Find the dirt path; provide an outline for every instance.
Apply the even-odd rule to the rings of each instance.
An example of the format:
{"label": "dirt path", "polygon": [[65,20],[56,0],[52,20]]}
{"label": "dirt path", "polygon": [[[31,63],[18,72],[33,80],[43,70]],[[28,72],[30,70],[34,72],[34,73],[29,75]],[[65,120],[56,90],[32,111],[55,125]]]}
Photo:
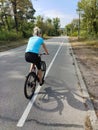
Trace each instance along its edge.
{"label": "dirt path", "polygon": [[86,85],[92,101],[94,105],[94,107],[96,111],[97,117],[98,115],[98,43],[96,44],[93,43],[87,44],[86,43],[82,41],[83,42],[77,42],[79,41],[75,38],[69,38],[70,41],[75,55],[79,66],[81,72]]}

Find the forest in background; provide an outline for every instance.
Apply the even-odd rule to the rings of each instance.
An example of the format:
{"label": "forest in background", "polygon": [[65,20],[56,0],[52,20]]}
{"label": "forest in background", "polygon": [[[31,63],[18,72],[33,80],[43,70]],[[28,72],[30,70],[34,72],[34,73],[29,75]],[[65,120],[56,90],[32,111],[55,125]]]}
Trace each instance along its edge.
{"label": "forest in background", "polygon": [[0,39],[1,41],[4,40],[6,41],[7,40],[11,41],[23,38],[27,38],[32,35],[33,34],[31,34],[34,27],[35,26],[39,26],[41,28],[45,38],[45,36],[57,36],[61,34],[60,23],[60,19],[57,17],[52,19],[48,18],[46,19],[42,16],[40,15],[35,17],[34,15],[36,11],[33,7],[32,3],[28,0],[23,1],[25,2],[18,0],[0,0]]}
{"label": "forest in background", "polygon": [[[24,2],[19,0],[0,0],[0,41],[13,41],[18,40],[23,38],[27,38],[32,35],[33,34],[31,34],[34,27],[34,26],[38,26],[43,29],[42,30],[43,34],[44,34],[43,37],[52,36],[58,36],[62,34],[64,35],[73,36],[77,36],[83,38],[91,38],[93,39],[98,37],[98,0],[79,0],[79,2],[77,4],[77,10],[76,10],[79,16],[79,18],[77,19],[73,19],[72,22],[67,25],[66,25],[64,29],[61,29],[60,23],[60,19],[57,17],[52,19],[48,18],[44,18],[44,17],[40,15],[35,17],[34,15],[36,11],[36,9],[34,9],[32,3],[31,4],[30,0],[25,0]],[[66,8],[66,5],[65,6]]]}
{"label": "forest in background", "polygon": [[73,19],[73,21],[65,27],[67,34],[67,35],[72,36],[76,36],[84,38],[91,38],[93,39],[98,37],[98,0],[80,0],[77,5],[77,10],[76,10],[78,14],[79,18],[77,19]]}

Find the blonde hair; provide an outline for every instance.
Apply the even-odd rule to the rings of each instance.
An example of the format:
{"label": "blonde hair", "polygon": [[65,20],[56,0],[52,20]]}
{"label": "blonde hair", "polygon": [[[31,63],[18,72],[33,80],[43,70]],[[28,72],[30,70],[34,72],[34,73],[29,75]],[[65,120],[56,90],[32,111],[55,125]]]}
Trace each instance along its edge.
{"label": "blonde hair", "polygon": [[40,28],[36,26],[33,30],[33,35],[37,35],[37,36],[42,33]]}

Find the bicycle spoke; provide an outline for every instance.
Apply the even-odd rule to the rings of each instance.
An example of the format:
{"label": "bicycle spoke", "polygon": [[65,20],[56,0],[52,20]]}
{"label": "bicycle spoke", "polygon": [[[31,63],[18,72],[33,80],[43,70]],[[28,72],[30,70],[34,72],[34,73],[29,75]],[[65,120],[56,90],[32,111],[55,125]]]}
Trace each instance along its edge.
{"label": "bicycle spoke", "polygon": [[28,73],[30,74],[28,75],[26,81],[25,82],[24,93],[27,99],[31,99],[34,94],[35,89],[36,85],[36,79],[35,81],[36,76],[35,78],[33,71],[32,73]]}

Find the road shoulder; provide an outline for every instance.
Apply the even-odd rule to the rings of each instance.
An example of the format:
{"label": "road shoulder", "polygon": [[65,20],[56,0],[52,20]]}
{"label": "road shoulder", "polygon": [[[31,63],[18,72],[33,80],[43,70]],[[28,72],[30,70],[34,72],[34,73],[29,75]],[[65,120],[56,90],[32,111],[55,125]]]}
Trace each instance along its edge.
{"label": "road shoulder", "polygon": [[[75,38],[70,38],[69,40],[71,44],[73,53],[73,55],[76,61],[75,65],[77,66],[78,64],[79,70],[77,70],[77,71],[80,76],[81,73],[83,80],[83,82],[81,78],[80,80],[82,81],[80,81],[82,86],[82,89],[86,107],[88,107],[88,114],[90,118],[91,123],[91,125],[92,123],[93,127],[97,127],[93,129],[96,130],[97,130],[98,126],[94,124],[98,123],[97,122],[98,114],[98,92],[97,88],[98,84],[97,85],[98,81],[98,55],[97,48],[92,47],[91,45],[87,45],[81,42],[77,42],[79,41]],[[84,82],[85,84],[82,83]],[[86,101],[85,99],[86,96]],[[87,101],[88,98],[88,103]],[[80,74],[79,72],[80,70]],[[86,88],[85,86],[86,84]],[[83,91],[84,90],[86,91]],[[93,110],[95,111],[92,111]]]}

